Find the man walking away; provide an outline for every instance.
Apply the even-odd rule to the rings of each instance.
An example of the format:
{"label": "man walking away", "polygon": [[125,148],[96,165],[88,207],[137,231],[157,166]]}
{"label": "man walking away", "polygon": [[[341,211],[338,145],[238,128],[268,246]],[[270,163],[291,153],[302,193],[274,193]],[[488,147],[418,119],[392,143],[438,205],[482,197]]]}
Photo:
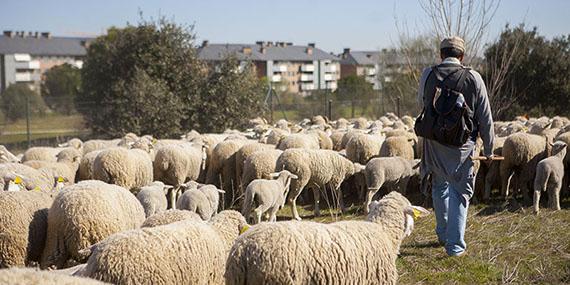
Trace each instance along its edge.
{"label": "man walking away", "polygon": [[483,141],[484,153],[489,163],[491,158],[494,134],[493,121],[485,84],[479,73],[462,65],[465,50],[464,41],[457,36],[442,40],[440,47],[441,64],[427,68],[422,73],[418,94],[418,101],[423,110],[416,122],[416,132],[424,138],[422,163],[421,168],[422,176],[431,175],[432,195],[434,209],[436,216],[436,231],[440,244],[444,244],[448,256],[459,256],[465,253],[466,245],[464,238],[469,202],[474,192],[475,175],[472,161],[469,157],[474,155],[475,142],[479,133]]}

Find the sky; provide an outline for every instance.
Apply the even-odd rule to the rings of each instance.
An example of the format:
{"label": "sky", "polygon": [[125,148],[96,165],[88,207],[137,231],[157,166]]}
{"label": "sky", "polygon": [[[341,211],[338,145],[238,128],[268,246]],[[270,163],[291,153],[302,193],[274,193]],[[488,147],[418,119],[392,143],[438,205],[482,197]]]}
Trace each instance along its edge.
{"label": "sky", "polygon": [[[212,43],[252,43],[256,41],[283,41],[303,45],[313,41],[318,47],[330,52],[339,53],[347,47],[353,50],[376,50],[393,46],[398,37],[396,22],[405,23],[413,33],[421,31],[426,25],[426,17],[417,0],[290,0],[286,1],[222,0],[90,0],[0,0],[0,26],[2,30],[49,31],[58,36],[94,36],[103,34],[109,26],[124,26],[128,23],[135,24],[140,20],[139,11],[146,18],[156,18],[163,16],[181,24],[195,25],[198,41],[208,40]],[[540,34],[550,38],[559,35],[570,34],[570,0],[503,0],[490,26],[487,41],[491,41],[497,37],[506,24],[516,25],[524,21],[528,27],[537,26]]]}

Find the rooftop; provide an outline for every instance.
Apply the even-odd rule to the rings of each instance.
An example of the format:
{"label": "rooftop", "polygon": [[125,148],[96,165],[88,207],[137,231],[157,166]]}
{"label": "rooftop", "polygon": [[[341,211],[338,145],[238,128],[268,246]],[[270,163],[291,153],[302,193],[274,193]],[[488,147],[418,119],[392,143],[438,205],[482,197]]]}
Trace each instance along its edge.
{"label": "rooftop", "polygon": [[0,54],[7,54],[24,53],[34,55],[61,56],[82,56],[86,55],[86,50],[85,46],[88,41],[93,40],[93,38],[65,37],[53,37],[48,33],[34,34],[30,33],[27,35],[23,32],[12,34],[8,31],[5,31],[3,35],[0,35]]}
{"label": "rooftop", "polygon": [[198,55],[201,60],[221,60],[228,56],[233,55],[239,60],[266,61],[270,60],[279,61],[302,61],[325,60],[341,60],[336,56],[315,47],[313,43],[306,46],[293,45],[292,43],[274,43],[259,42],[255,44],[210,44],[206,42],[198,49]]}

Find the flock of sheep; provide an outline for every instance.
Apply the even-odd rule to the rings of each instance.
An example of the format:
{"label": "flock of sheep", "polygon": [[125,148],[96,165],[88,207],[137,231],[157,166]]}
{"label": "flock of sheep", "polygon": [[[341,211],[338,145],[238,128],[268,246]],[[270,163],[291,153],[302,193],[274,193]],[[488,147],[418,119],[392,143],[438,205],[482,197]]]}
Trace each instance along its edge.
{"label": "flock of sheep", "polygon": [[[331,121],[319,116],[294,124],[281,119],[274,126],[259,118],[250,121],[251,128],[245,131],[228,130],[222,134],[202,134],[192,131],[178,139],[156,139],[149,135],[139,136],[131,133],[114,140],[71,140],[56,147],[32,147],[17,156],[0,145],[0,188],[6,191],[0,192],[0,268],[0,283],[83,284],[106,282],[117,284],[317,284],[356,283],[397,284],[396,260],[402,240],[412,232],[415,218],[428,214],[426,210],[411,203],[423,203],[426,193],[421,193],[418,184],[422,141],[413,132],[414,118],[387,114],[374,122],[363,118]],[[520,194],[530,202],[534,197],[534,209],[538,213],[541,191],[548,191],[548,206],[559,210],[560,190],[568,188],[566,144],[570,142],[570,121],[566,118],[518,118],[510,122],[495,122],[495,154],[505,156],[504,160],[485,165],[475,164],[478,177],[476,199],[490,199],[492,189],[501,189],[499,195],[506,199],[511,188],[514,196]],[[351,202],[367,211],[366,221],[346,221],[327,224],[303,221],[297,211],[296,200],[313,201],[315,216],[320,215],[322,193],[329,208],[337,207],[344,212]],[[290,203],[293,220],[277,222],[277,211]],[[313,195],[307,195],[305,189],[311,189]]]}

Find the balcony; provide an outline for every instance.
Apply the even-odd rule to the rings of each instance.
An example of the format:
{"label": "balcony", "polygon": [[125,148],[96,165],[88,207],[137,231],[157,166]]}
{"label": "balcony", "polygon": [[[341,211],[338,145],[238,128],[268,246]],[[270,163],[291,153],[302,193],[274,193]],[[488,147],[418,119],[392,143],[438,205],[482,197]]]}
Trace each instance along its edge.
{"label": "balcony", "polygon": [[309,74],[302,74],[300,80],[305,82],[308,81],[312,81],[314,80],[314,76]]}
{"label": "balcony", "polygon": [[315,68],[316,67],[312,64],[306,64],[301,66],[301,71],[304,72],[314,72]]}
{"label": "balcony", "polygon": [[31,57],[30,54],[14,54],[14,60],[17,62],[26,62],[31,61]]}
{"label": "balcony", "polygon": [[338,85],[337,87],[337,82],[335,81],[333,82],[328,82],[326,85],[326,89],[333,89],[331,90],[337,89]]}
{"label": "balcony", "polygon": [[334,76],[331,74],[325,74],[324,76],[324,80],[327,81],[331,81],[335,80]]}
{"label": "balcony", "polygon": [[33,69],[35,70],[40,68],[40,62],[37,60],[34,60],[30,61],[16,61],[15,64],[15,68],[18,69]]}
{"label": "balcony", "polygon": [[315,85],[313,84],[301,84],[301,89],[304,90],[315,90]]}
{"label": "balcony", "polygon": [[325,66],[325,72],[328,73],[332,73],[337,71],[337,65],[335,64],[330,64]]}
{"label": "balcony", "polygon": [[281,82],[282,78],[281,75],[274,75],[271,77],[271,81],[274,82]]}
{"label": "balcony", "polygon": [[32,74],[28,72],[19,72],[15,74],[15,81],[18,82],[28,82],[32,81]]}
{"label": "balcony", "polygon": [[273,65],[273,72],[286,72],[287,70],[287,65],[283,64],[276,64],[278,65]]}

